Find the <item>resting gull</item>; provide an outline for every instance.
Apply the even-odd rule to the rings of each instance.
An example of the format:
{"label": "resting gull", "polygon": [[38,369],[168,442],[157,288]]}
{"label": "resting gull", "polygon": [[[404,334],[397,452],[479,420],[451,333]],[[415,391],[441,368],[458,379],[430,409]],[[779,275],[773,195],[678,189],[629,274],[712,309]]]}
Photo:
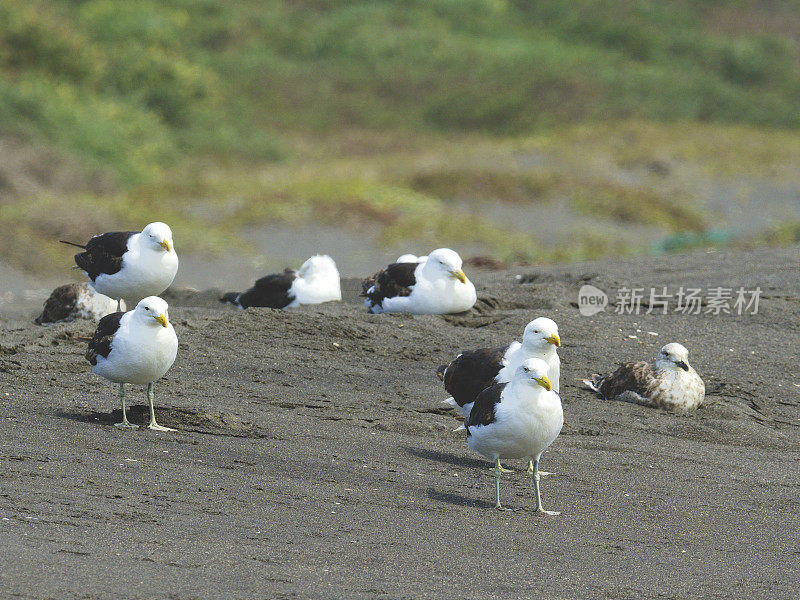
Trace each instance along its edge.
{"label": "resting gull", "polygon": [[680,343],[670,343],[662,347],[653,364],[642,361],[622,365],[611,375],[592,375],[591,379],[583,380],[588,387],[607,399],[631,402],[645,406],[661,408],[678,413],[687,413],[693,411],[703,402],[705,394],[704,382],[688,362],[688,350]]}
{"label": "resting gull", "polygon": [[228,292],[220,300],[243,308],[252,307],[267,307],[281,309],[294,307],[299,305],[314,304],[341,300],[340,277],[334,261],[328,255],[317,255],[306,260],[299,270],[285,269],[283,273],[268,275],[256,281],[253,287],[244,292]]}
{"label": "resting gull", "polygon": [[474,285],[468,280],[462,269],[462,260],[455,251],[443,247],[430,253],[424,263],[394,263],[379,272],[369,281],[371,285],[364,290],[365,305],[371,313],[403,312],[415,314],[442,314],[463,312],[469,310],[475,303],[477,298]]}
{"label": "resting gull", "polygon": [[[34,320],[38,324],[42,324],[79,319],[98,320],[108,314],[115,312],[118,302],[95,291],[87,281],[83,283],[73,283],[60,286],[55,289],[44,303],[43,312]],[[121,310],[126,308],[123,300]]]}

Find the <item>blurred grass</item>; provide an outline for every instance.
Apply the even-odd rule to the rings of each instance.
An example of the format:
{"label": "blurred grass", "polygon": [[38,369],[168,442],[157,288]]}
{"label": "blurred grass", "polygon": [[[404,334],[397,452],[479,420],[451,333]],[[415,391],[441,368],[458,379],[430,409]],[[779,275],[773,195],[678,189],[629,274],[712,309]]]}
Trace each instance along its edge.
{"label": "blurred grass", "polygon": [[[191,249],[223,251],[241,226],[267,221],[334,223],[353,230],[369,226],[385,244],[413,238],[430,245],[478,243],[509,260],[567,260],[642,251],[600,226],[606,221],[670,233],[701,232],[711,220],[692,200],[692,178],[743,176],[796,180],[800,155],[800,58],[798,0],[769,4],[745,1],[643,0],[610,3],[599,0],[376,0],[372,1],[294,0],[287,2],[200,0],[5,0],[0,3],[0,136],[58,150],[114,182],[112,195],[44,193],[33,198],[6,193],[0,164],[0,224],[11,231],[2,244],[5,257],[31,268],[43,268],[66,249],[34,251],[38,244],[70,233],[85,237],[101,229],[135,227],[156,218],[169,221]],[[546,210],[562,201],[578,214],[594,216],[599,224],[579,224],[568,238],[546,245],[521,226],[502,229],[476,206],[492,201],[523,211]]]}
{"label": "blurred grass", "polygon": [[[286,155],[280,137],[295,131],[331,132],[351,128],[421,131],[476,131],[495,135],[526,134],[565,123],[626,119],[713,121],[787,128],[800,126],[800,48],[792,31],[726,32],[717,15],[723,7],[732,21],[738,9],[753,19],[750,1],[715,3],[679,0],[633,0],[619,4],[593,0],[430,0],[337,2],[326,0],[279,2],[203,0],[6,0],[0,4],[0,130],[23,129],[117,172],[123,185],[157,180],[172,164],[192,156],[209,155],[256,162]],[[793,1],[761,9],[776,20],[799,6]]]}

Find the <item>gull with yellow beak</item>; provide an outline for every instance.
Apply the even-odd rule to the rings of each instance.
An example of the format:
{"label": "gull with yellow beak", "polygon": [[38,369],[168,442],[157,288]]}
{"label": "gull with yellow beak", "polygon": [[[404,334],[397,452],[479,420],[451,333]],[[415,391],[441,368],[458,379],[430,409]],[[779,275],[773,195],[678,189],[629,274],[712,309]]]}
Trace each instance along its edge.
{"label": "gull with yellow beak", "polygon": [[366,281],[364,286],[365,306],[371,313],[402,312],[416,314],[447,314],[467,311],[475,304],[477,297],[474,285],[468,280],[462,269],[462,259],[454,250],[441,248],[430,253],[424,262],[400,262],[391,264]]}
{"label": "gull with yellow beak", "polygon": [[117,427],[132,428],[139,427],[128,422],[125,403],[125,384],[146,385],[150,412],[149,428],[158,431],[175,431],[156,423],[153,401],[153,384],[171,368],[177,355],[178,341],[173,327],[168,318],[168,304],[156,295],[141,300],[133,311],[113,313],[102,318],[89,344],[86,358],[92,365],[93,372],[119,385],[122,408],[122,422],[116,424]]}
{"label": "gull with yellow beak", "polygon": [[533,479],[537,512],[550,515],[558,515],[559,513],[544,510],[541,503],[539,463],[541,455],[559,435],[563,425],[563,411],[560,396],[554,391],[547,375],[549,366],[541,359],[531,358],[524,361],[517,369],[511,381],[490,386],[479,394],[465,423],[468,447],[494,462],[496,508],[503,510],[500,500],[501,459],[529,458],[533,465]]}
{"label": "gull with yellow beak", "polygon": [[170,286],[174,279],[178,269],[179,260],[174,248],[172,232],[169,226],[161,222],[149,223],[141,232],[109,232],[94,236],[84,245],[71,242],[61,242],[84,249],[74,257],[76,265],[89,278],[91,286],[99,293],[118,301],[117,311],[121,309],[119,299],[125,299],[131,306],[144,297],[159,295]]}
{"label": "gull with yellow beak", "polygon": [[[543,360],[548,366],[547,375],[555,392],[559,393],[560,371],[560,360],[557,350],[561,345],[557,324],[551,318],[539,317],[528,323],[523,332],[522,343],[514,341],[505,346],[463,351],[449,364],[440,366],[437,370],[437,376],[444,382],[445,390],[452,395],[443,401],[461,414],[465,419],[468,415],[479,393],[492,384],[510,382],[519,367],[526,359],[535,358]],[[534,465],[530,462],[528,469],[531,473]]]}

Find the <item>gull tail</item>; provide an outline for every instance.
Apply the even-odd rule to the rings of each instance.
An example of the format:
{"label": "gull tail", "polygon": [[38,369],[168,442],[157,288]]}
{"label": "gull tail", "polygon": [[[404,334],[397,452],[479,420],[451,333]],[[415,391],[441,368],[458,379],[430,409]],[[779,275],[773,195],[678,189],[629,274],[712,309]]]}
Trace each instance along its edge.
{"label": "gull tail", "polygon": [[235,292],[229,292],[220,297],[220,302],[232,304],[236,306],[240,306],[238,299],[240,294],[241,293]]}
{"label": "gull tail", "polygon": [[86,249],[86,245],[82,245],[77,243],[72,242],[63,240],[59,240],[59,242],[68,245],[74,246],[85,250]]}
{"label": "gull tail", "polygon": [[600,393],[600,386],[605,378],[605,375],[593,374],[590,379],[582,379],[581,381],[590,389],[596,392]]}

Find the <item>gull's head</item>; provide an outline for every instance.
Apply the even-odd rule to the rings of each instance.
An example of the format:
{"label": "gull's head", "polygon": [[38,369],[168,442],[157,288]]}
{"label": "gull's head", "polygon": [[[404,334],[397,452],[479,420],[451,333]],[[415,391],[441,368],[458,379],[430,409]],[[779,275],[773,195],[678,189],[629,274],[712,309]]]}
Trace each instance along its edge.
{"label": "gull's head", "polygon": [[536,358],[530,358],[523,362],[518,368],[516,376],[520,380],[532,386],[538,386],[548,391],[552,391],[552,384],[547,375],[549,367],[543,360]]}
{"label": "gull's head", "polygon": [[554,348],[562,346],[558,331],[558,326],[553,320],[544,317],[540,317],[528,323],[525,328],[523,336],[523,345],[530,349],[535,350],[544,351],[551,347]]}
{"label": "gull's head", "polygon": [[318,277],[330,277],[334,276],[338,278],[339,274],[335,263],[331,257],[327,255],[315,255],[306,260],[297,272],[298,277],[306,279],[312,279]]}
{"label": "gull's head", "polygon": [[140,300],[134,310],[134,315],[139,321],[149,325],[158,326],[166,328],[169,324],[168,315],[168,305],[166,301],[157,296],[151,296]]}
{"label": "gull's head", "polygon": [[172,232],[169,226],[162,222],[155,222],[147,225],[142,231],[142,235],[147,243],[156,249],[160,248],[167,252],[173,251],[174,246],[173,241]]}
{"label": "gull's head", "polygon": [[682,370],[689,371],[688,351],[684,346],[678,343],[669,343],[661,348],[656,358],[656,367],[662,369]]}
{"label": "gull's head", "polygon": [[456,279],[462,283],[466,283],[467,279],[462,269],[462,259],[455,251],[446,248],[442,248],[433,251],[428,256],[424,264],[426,272],[432,272]]}

